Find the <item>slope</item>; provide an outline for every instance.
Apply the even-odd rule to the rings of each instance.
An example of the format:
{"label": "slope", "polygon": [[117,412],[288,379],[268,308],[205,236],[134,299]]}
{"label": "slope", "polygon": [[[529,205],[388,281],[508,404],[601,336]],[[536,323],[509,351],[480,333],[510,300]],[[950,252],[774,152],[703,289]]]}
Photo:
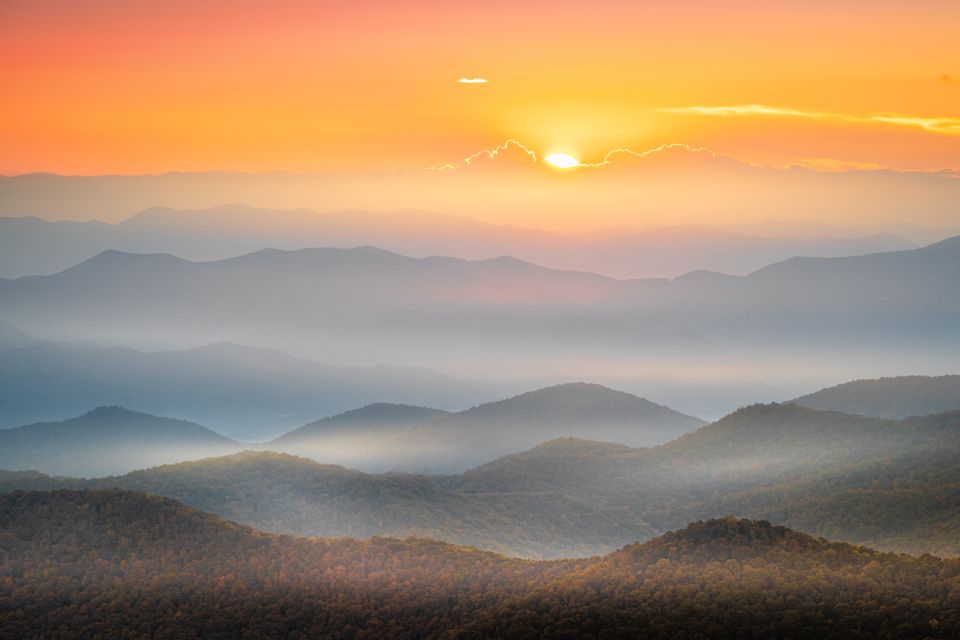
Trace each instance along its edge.
{"label": "slope", "polygon": [[42,422],[0,431],[0,467],[8,469],[37,470],[70,475],[106,475],[164,463],[228,453],[239,448],[240,444],[192,422],[159,417],[114,406],[101,406],[81,416],[58,422]]}
{"label": "slope", "polygon": [[796,398],[791,402],[816,409],[829,409],[848,413],[899,419],[910,416],[925,415],[960,409],[960,375],[944,375],[940,376],[903,376],[847,382]]}
{"label": "slope", "polygon": [[642,448],[573,439],[556,440],[455,476],[371,475],[281,454],[254,452],[154,468],[117,477],[83,481],[25,473],[0,472],[0,490],[102,487],[120,487],[164,495],[246,524],[273,531],[305,535],[423,535],[525,557],[546,558],[605,553],[633,540],[644,540],[693,520],[728,514],[776,520],[809,532],[858,543],[868,542],[885,550],[960,555],[960,521],[957,517],[960,486],[960,414],[950,413],[896,422],[804,409],[791,404],[751,407],[662,447]]}
{"label": "slope", "polygon": [[375,405],[309,424],[268,443],[268,447],[322,460],[361,466],[366,469],[422,469],[456,472],[509,453],[514,453],[555,438],[577,437],[626,443],[635,446],[649,446],[663,443],[702,426],[704,422],[642,398],[595,384],[573,383],[552,386],[451,414],[415,407]]}
{"label": "slope", "polygon": [[231,524],[159,497],[113,490],[17,493],[0,496],[0,561],[7,579],[0,587],[0,637],[55,636],[65,631],[90,637],[104,633],[131,635],[149,628],[152,636],[267,637],[527,638],[533,637],[738,637],[748,633],[787,638],[951,637],[960,627],[956,582],[960,569],[958,562],[882,554],[860,547],[825,542],[764,522],[729,519],[701,522],[641,545],[632,545],[602,558],[561,562],[527,562],[425,540],[337,540],[278,537]]}

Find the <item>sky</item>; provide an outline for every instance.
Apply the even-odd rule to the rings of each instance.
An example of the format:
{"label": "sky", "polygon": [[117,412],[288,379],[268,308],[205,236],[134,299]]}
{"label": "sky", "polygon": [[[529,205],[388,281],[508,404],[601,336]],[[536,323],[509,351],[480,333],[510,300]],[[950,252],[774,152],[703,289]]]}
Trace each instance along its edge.
{"label": "sky", "polygon": [[471,154],[514,138],[541,157],[561,151],[585,163],[599,163],[611,149],[646,150],[675,142],[704,148],[745,163],[774,167],[807,166],[824,172],[875,169],[910,171],[960,170],[960,4],[956,0],[799,2],[619,1],[442,2],[435,0],[332,2],[230,0],[145,2],[141,0],[0,0],[0,175],[36,172],[84,175],[209,171],[343,173],[418,169],[460,162]]}

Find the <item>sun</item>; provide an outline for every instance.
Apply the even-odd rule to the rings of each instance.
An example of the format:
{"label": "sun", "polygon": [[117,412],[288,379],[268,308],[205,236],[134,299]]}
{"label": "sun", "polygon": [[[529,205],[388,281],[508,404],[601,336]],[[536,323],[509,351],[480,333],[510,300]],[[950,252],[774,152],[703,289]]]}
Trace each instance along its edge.
{"label": "sun", "polygon": [[571,155],[563,153],[553,153],[544,157],[544,161],[555,168],[562,169],[570,169],[580,166],[580,162]]}

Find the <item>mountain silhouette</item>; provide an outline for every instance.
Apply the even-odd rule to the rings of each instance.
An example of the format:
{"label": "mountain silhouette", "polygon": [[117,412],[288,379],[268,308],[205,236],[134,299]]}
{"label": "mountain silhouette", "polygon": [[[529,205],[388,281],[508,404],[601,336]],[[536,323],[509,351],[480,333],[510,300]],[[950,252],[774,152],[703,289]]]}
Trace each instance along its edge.
{"label": "mountain silhouette", "polygon": [[269,248],[291,250],[320,246],[347,248],[370,244],[409,256],[447,255],[474,260],[507,255],[554,268],[591,271],[622,278],[671,277],[699,268],[741,275],[791,256],[845,256],[912,248],[916,245],[892,234],[864,233],[855,237],[822,235],[814,237],[767,236],[695,225],[683,225],[637,230],[613,230],[575,236],[482,221],[464,217],[409,209],[382,213],[356,210],[325,213],[304,209],[269,209],[230,204],[202,209],[180,210],[154,206],[113,225],[100,222],[50,222],[37,218],[0,218],[0,277],[54,274],[108,249],[139,253],[167,253],[191,260],[217,260]]}
{"label": "mountain silhouette", "polygon": [[644,361],[646,368],[668,372],[683,361],[718,367],[733,353],[754,361],[753,375],[780,374],[782,349],[790,352],[794,368],[817,372],[829,356],[845,352],[844,365],[853,378],[858,372],[855,355],[867,354],[890,367],[904,361],[931,369],[945,369],[960,349],[960,306],[952,292],[960,271],[960,238],[920,249],[847,258],[791,259],[742,277],[695,274],[673,280],[618,280],[593,274],[553,270],[509,258],[475,261],[436,257],[415,259],[368,247],[346,249],[268,250],[216,262],[189,262],[167,256],[106,253],[56,275],[0,281],[0,317],[41,337],[118,344],[191,346],[226,340],[294,351],[303,356],[340,362],[395,362],[498,378],[504,362],[535,375],[575,374],[573,362],[589,358],[599,366],[622,367]]}
{"label": "mountain silhouette", "polygon": [[99,404],[114,404],[132,407],[156,414],[186,417],[236,439],[257,441],[270,439],[319,415],[332,415],[374,401],[417,402],[457,409],[504,395],[517,387],[509,385],[487,384],[446,376],[424,368],[380,366],[337,367],[291,356],[279,351],[220,342],[182,350],[146,351],[90,345],[34,342],[19,348],[0,351],[0,429],[38,421],[71,417]]}
{"label": "mountain silhouette", "polygon": [[702,421],[639,397],[595,384],[571,383],[544,388],[506,399],[481,405],[456,413],[443,412],[417,407],[377,404],[311,423],[269,442],[266,446],[317,459],[370,469],[398,469],[456,471],[557,438],[578,437],[644,446],[661,444],[704,425]]}
{"label": "mountain silhouette", "polygon": [[237,449],[237,443],[197,424],[137,412],[115,406],[101,406],[79,417],[57,422],[43,422],[0,431],[0,468],[46,471],[64,475],[103,475],[124,472],[157,464],[227,453]]}

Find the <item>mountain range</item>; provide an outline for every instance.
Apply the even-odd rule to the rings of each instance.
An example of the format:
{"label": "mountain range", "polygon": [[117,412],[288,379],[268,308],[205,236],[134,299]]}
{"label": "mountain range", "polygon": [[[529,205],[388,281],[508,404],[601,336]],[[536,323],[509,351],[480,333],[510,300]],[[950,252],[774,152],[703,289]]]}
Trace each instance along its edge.
{"label": "mountain range", "polygon": [[[495,155],[475,154],[469,163],[457,157],[438,158],[434,169],[326,174],[212,172],[106,176],[70,176],[40,174],[0,177],[0,216],[38,216],[49,219],[121,221],[138,211],[158,206],[192,210],[223,205],[225,198],[254,206],[290,209],[391,211],[401,209],[451,212],[495,223],[564,230],[643,227],[669,220],[678,224],[749,223],[761,220],[851,224],[894,232],[921,219],[927,226],[957,229],[955,210],[948,205],[960,197],[954,171],[922,172],[883,170],[818,171],[797,167],[782,169],[753,165],[703,149],[674,143],[654,149],[612,152],[601,165],[559,174],[532,159],[519,145],[507,142]],[[944,238],[927,235],[905,238],[924,243]]]}
{"label": "mountain range", "polygon": [[672,280],[618,280],[593,274],[552,270],[507,257],[473,262],[450,258],[409,258],[370,247],[347,249],[268,250],[220,261],[190,262],[167,255],[136,255],[109,251],[58,274],[0,281],[0,317],[43,338],[149,348],[184,348],[223,340],[280,349],[323,361],[354,365],[380,362],[424,366],[462,376],[497,378],[507,369],[515,376],[622,374],[641,362],[646,370],[673,374],[721,366],[734,354],[754,375],[777,381],[818,380],[828,376],[862,377],[862,373],[918,367],[933,373],[950,371],[960,348],[960,304],[952,294],[960,271],[959,236],[921,249],[845,258],[793,258],[740,277],[698,271]]}
{"label": "mountain range", "polygon": [[[305,423],[375,403],[421,405],[455,411],[522,392],[568,382],[563,376],[526,377],[501,374],[496,382],[449,376],[424,368],[378,365],[351,367],[328,365],[273,350],[222,342],[185,349],[146,351],[84,343],[47,342],[37,339],[0,320],[0,430],[29,423],[70,418],[100,405],[117,405],[200,423],[232,438],[247,441],[266,441]],[[751,378],[700,381],[656,373],[628,376],[597,376],[594,380],[694,415],[715,419],[748,402],[782,400],[791,392]],[[806,383],[792,388],[794,393],[810,388]]]}
{"label": "mountain range", "polygon": [[378,401],[419,403],[449,409],[460,409],[516,392],[526,386],[472,381],[450,377],[423,368],[381,366],[337,367],[295,357],[273,350],[221,342],[183,350],[147,352],[124,348],[79,344],[41,342],[17,331],[8,338],[11,348],[0,348],[0,429],[37,421],[66,419],[101,405],[119,405],[159,415],[172,416],[201,423],[231,438],[249,441],[268,440],[320,416],[331,415]]}
{"label": "mountain range", "polygon": [[152,468],[114,477],[86,480],[53,477],[29,471],[0,472],[0,489],[117,488],[160,494],[262,530],[300,535],[420,535],[525,557],[565,557],[606,553],[633,540],[645,540],[698,519],[733,514],[743,517],[774,519],[807,532],[892,551],[954,555],[960,552],[956,513],[960,472],[960,411],[896,421],[810,409],[789,403],[750,406],[661,446],[644,448],[570,438],[550,441],[520,453],[509,455],[456,475],[369,474],[279,453],[254,451]]}
{"label": "mountain range", "polygon": [[366,469],[408,469],[453,472],[557,438],[576,437],[645,446],[662,444],[704,425],[703,421],[633,395],[594,384],[575,383],[552,386],[454,413],[409,406],[376,404],[307,424],[265,444],[270,449]]}
{"label": "mountain range", "polygon": [[383,213],[353,210],[325,214],[306,209],[287,210],[265,209],[233,204],[198,210],[177,210],[159,207],[146,209],[119,223],[51,221],[35,218],[0,218],[0,278],[57,273],[109,249],[135,253],[167,253],[195,261],[219,260],[268,248],[292,250],[316,247],[350,248],[371,245],[412,257],[451,256],[471,260],[488,259],[506,255],[552,268],[595,272],[619,278],[670,277],[701,269],[741,275],[792,256],[844,256],[916,248],[915,244],[889,233],[866,233],[856,236],[770,237],[712,227],[691,225],[567,235],[424,211],[406,210]]}
{"label": "mountain range", "polygon": [[377,403],[308,423],[264,444],[241,444],[193,423],[140,413],[117,407],[101,407],[76,418],[0,430],[0,468],[23,470],[33,469],[60,475],[103,475],[239,451],[241,447],[282,451],[366,470],[393,471],[457,472],[508,453],[514,453],[558,437],[596,438],[647,446],[661,444],[704,425],[702,421],[638,397],[593,384],[578,383],[553,386],[455,413],[435,409],[399,404]]}

